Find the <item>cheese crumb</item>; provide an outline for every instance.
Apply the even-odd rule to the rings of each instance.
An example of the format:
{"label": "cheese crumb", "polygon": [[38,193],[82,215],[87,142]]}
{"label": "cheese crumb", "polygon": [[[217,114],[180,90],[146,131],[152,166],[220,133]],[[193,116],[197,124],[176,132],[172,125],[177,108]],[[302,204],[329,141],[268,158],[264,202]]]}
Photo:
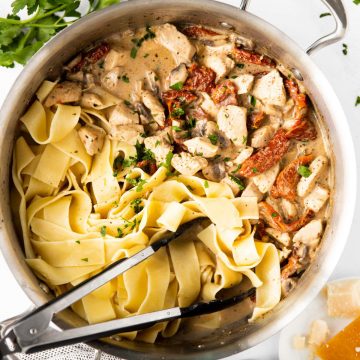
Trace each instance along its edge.
{"label": "cheese crumb", "polygon": [[306,337],[304,336],[300,336],[296,335],[298,336],[294,336],[293,341],[293,345],[294,349],[299,350],[304,349],[306,346]]}
{"label": "cheese crumb", "polygon": [[312,322],[309,337],[308,344],[318,346],[326,342],[326,340],[329,334],[329,329],[327,323],[323,320],[316,320]]}

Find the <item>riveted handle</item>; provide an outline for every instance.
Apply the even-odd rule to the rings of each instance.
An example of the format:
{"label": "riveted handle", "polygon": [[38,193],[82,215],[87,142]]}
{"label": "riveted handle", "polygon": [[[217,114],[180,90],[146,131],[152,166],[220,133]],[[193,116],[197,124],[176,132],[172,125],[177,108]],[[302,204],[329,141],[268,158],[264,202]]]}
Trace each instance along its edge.
{"label": "riveted handle", "polygon": [[[341,0],[321,0],[327,7],[332,15],[335,21],[335,29],[331,33],[324,36],[317,40],[307,48],[306,52],[310,55],[316,51],[321,49],[340,40],[344,37],[346,31],[347,25],[347,18],[345,10],[343,4]],[[249,5],[250,0],[242,0],[239,6],[241,10],[246,11]]]}

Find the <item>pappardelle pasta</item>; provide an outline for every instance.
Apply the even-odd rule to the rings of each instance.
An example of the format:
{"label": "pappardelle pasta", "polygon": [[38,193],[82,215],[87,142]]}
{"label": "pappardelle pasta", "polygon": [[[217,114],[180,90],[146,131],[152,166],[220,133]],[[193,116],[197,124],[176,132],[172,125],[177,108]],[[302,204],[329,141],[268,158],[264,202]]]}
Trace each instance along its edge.
{"label": "pappardelle pasta", "polygon": [[[308,195],[314,186],[311,176],[327,162],[319,156],[307,168],[313,157],[303,155],[280,170],[278,153],[289,150],[290,139],[299,140],[305,131],[311,138],[316,130],[309,120],[304,120],[304,108],[300,109],[299,97],[287,105],[295,119],[287,131],[280,125],[273,132],[275,116],[267,113],[285,111],[273,98],[273,107],[265,95],[267,89],[257,89],[258,100],[246,94],[247,105],[241,107],[229,101],[244,102],[245,98],[239,89],[253,87],[254,75],[233,75],[234,82],[224,80],[236,65],[229,56],[227,63],[220,65],[220,46],[237,46],[234,36],[216,34],[211,30],[194,26],[182,30],[192,41],[170,24],[139,30],[132,49],[121,50],[105,42],[74,59],[65,69],[66,81],[58,83],[45,80],[37,92],[36,98],[21,119],[21,132],[15,143],[12,172],[14,188],[13,204],[20,221],[27,264],[58,295],[96,274],[114,261],[133,255],[169,232],[174,232],[182,224],[198,218],[202,220],[152,257],[103,286],[73,305],[73,310],[91,324],[177,306],[188,306],[196,302],[213,300],[226,289],[235,288],[246,279],[257,289],[250,321],[254,321],[275,307],[295,283],[293,275],[302,272],[310,261],[301,263],[296,245],[291,249],[289,233],[295,233],[301,243],[308,239],[318,242],[311,248],[313,257],[322,232],[316,220],[310,221],[327,200],[314,195],[308,202],[298,206],[305,215],[288,215],[285,223],[281,218],[286,209],[278,210],[275,199],[279,199],[292,211],[295,205],[288,200],[297,196],[293,185]],[[182,321],[177,320],[163,323],[141,331],[121,334],[124,338],[154,343],[158,336],[169,337],[177,333]],[[242,54],[244,61],[267,71],[279,87],[277,70],[271,70],[273,63],[263,57],[254,60]],[[131,59],[146,74],[143,80],[130,80],[123,68],[130,70]],[[143,61],[149,57],[151,61],[161,56],[167,65],[159,66],[159,78],[152,69],[146,70]],[[249,120],[258,121],[249,147],[246,112]],[[208,60],[208,65],[197,66],[194,56],[195,50]],[[177,53],[179,37],[170,42],[174,31],[182,36],[182,51]],[[229,67],[221,76],[216,66]],[[264,140],[267,131],[272,131],[273,139]],[[130,100],[124,97],[124,91],[132,91]],[[305,122],[309,128],[299,128],[299,121]],[[170,72],[165,71],[174,63],[178,66]],[[311,173],[300,179],[300,171]],[[277,89],[270,89],[270,95],[275,97]],[[260,125],[268,117],[269,125]],[[202,42],[204,35],[213,39]],[[285,151],[271,147],[285,146]],[[122,36],[119,43],[126,47]]]}

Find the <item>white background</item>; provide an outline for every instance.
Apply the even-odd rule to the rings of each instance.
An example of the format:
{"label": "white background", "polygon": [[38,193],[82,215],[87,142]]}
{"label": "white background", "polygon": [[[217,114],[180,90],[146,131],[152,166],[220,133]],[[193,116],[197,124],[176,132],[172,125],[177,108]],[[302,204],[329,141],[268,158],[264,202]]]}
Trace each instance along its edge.
{"label": "white background", "polygon": [[[342,42],[348,44],[348,55],[344,56],[342,52],[342,43],[333,45],[312,55],[313,59],[326,75],[338,95],[347,115],[347,119],[355,143],[357,162],[360,158],[360,106],[355,107],[355,98],[360,95],[360,5],[356,6],[351,0],[343,0],[347,11],[349,23],[348,31],[345,38]],[[334,23],[331,17],[319,18],[319,15],[327,10],[320,0],[252,0],[249,11],[277,26],[305,48],[316,39],[333,29]],[[0,301],[0,321],[24,311],[31,305],[22,290],[17,284],[0,253],[0,276],[1,280]],[[351,233],[343,256],[334,273],[332,278],[338,278],[348,276],[359,276],[360,232],[360,211],[359,200]],[[233,359],[261,359],[272,360],[278,358],[278,334],[254,348],[233,357]],[[21,66],[17,66],[13,69],[0,68],[0,106],[4,100],[8,91],[21,70]],[[0,15],[4,15],[9,12],[11,0],[0,0]],[[237,6],[240,1],[228,0],[227,3]]]}

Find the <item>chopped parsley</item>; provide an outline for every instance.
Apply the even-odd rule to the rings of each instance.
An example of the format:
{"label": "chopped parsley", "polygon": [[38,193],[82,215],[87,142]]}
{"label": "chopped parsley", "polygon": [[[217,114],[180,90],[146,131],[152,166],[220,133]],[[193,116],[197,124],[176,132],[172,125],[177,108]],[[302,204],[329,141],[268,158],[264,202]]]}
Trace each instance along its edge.
{"label": "chopped parsley", "polygon": [[165,167],[168,170],[167,175],[170,175],[171,173],[171,162],[174,155],[170,150],[166,156],[165,163],[161,163],[160,165]]}
{"label": "chopped parsley", "polygon": [[151,150],[146,148],[144,144],[139,143],[139,140],[135,145],[135,146],[137,153],[136,160],[140,162],[140,161],[147,160],[154,160],[155,158],[155,156]]}
{"label": "chopped parsley", "polygon": [[235,75],[231,76],[231,79],[236,79],[237,77],[238,76]]}
{"label": "chopped parsley", "polygon": [[126,178],[126,181],[132,185],[134,187],[136,187],[136,191],[139,192],[141,192],[143,189],[144,184],[146,184],[146,180],[139,177],[137,178]]}
{"label": "chopped parsley", "polygon": [[179,117],[185,114],[184,108],[183,110],[181,107],[180,107],[173,109],[173,111],[171,113],[172,116],[175,117]]}
{"label": "chopped parsley", "polygon": [[88,258],[82,258],[81,261],[88,262]]}
{"label": "chopped parsley", "polygon": [[249,95],[249,101],[252,107],[255,107],[257,102],[255,97],[253,95]]}
{"label": "chopped parsley", "polygon": [[225,162],[229,162],[231,159],[228,157],[226,157],[222,160]]}
{"label": "chopped parsley", "polygon": [[78,244],[80,244],[80,240],[78,240],[74,241]]}
{"label": "chopped parsley", "polygon": [[155,147],[159,146],[161,143],[160,139],[159,141],[158,139],[155,143]]}
{"label": "chopped parsley", "polygon": [[131,40],[134,44],[135,45],[131,50],[130,54],[131,58],[135,59],[137,55],[138,50],[141,46],[144,41],[155,38],[156,34],[153,32],[149,26],[147,26],[146,29],[146,34],[141,38],[140,39],[134,38]]}
{"label": "chopped parsley", "polygon": [[122,75],[121,78],[122,81],[126,83],[129,83],[130,81],[129,77],[126,75]]}
{"label": "chopped parsley", "polygon": [[360,96],[357,96],[356,100],[355,105],[356,106],[360,105]]}
{"label": "chopped parsley", "polygon": [[204,186],[205,188],[209,188],[209,184],[207,180],[204,181]]}
{"label": "chopped parsley", "polygon": [[130,54],[131,58],[135,59],[137,55],[138,49],[137,47],[133,47],[131,50]]}
{"label": "chopped parsley", "polygon": [[242,143],[245,144],[247,143],[247,136],[243,136]]}
{"label": "chopped parsley", "polygon": [[133,208],[134,212],[137,214],[143,210],[144,206],[141,204],[143,204],[143,200],[140,198],[139,198],[132,200],[130,203],[130,207]]}
{"label": "chopped parsley", "polygon": [[236,64],[236,68],[237,67],[241,69],[242,69],[246,66],[245,65],[241,63],[237,63],[239,64]]}
{"label": "chopped parsley", "polygon": [[331,13],[328,12],[326,13],[319,14],[321,15],[319,17],[321,18],[329,16],[331,16]]}
{"label": "chopped parsley", "polygon": [[124,159],[122,164],[123,168],[127,168],[132,166],[136,164],[137,160],[137,158],[132,156],[130,156],[129,159]]}
{"label": "chopped parsley", "polygon": [[196,119],[192,118],[190,118],[189,120],[188,118],[186,125],[187,123],[187,128],[190,129],[195,127],[196,125]]}
{"label": "chopped parsley", "polygon": [[240,164],[230,173],[234,174],[237,173],[240,169],[242,165]]}
{"label": "chopped parsley", "polygon": [[213,145],[216,145],[218,141],[218,135],[214,134],[210,134],[208,137],[210,141]]}
{"label": "chopped parsley", "polygon": [[236,184],[237,184],[240,190],[244,190],[245,188],[244,184],[243,183],[239,178],[235,176],[230,174],[229,176],[232,181]]}
{"label": "chopped parsley", "polygon": [[271,215],[273,218],[278,217],[278,213],[277,212],[273,212]]}
{"label": "chopped parsley", "polygon": [[175,83],[170,86],[171,89],[176,90],[180,90],[182,89],[184,84],[182,84],[184,83],[180,81],[180,82]]}
{"label": "chopped parsley", "polygon": [[117,228],[117,232],[118,232],[117,238],[119,238],[123,237],[123,232],[121,228]]}
{"label": "chopped parsley", "polygon": [[146,55],[145,53],[143,57],[146,58],[149,56],[149,53],[146,53]]}
{"label": "chopped parsley", "polygon": [[102,69],[104,68],[104,60],[103,60],[98,63],[98,67]]}
{"label": "chopped parsley", "polygon": [[298,174],[302,176],[303,177],[308,178],[311,174],[311,170],[307,167],[308,166],[300,165],[297,170]]}
{"label": "chopped parsley", "polygon": [[178,126],[172,126],[172,129],[176,132],[180,132],[183,130]]}
{"label": "chopped parsley", "polygon": [[101,227],[100,232],[101,236],[104,236],[102,237],[106,236],[106,226],[105,225]]}
{"label": "chopped parsley", "polygon": [[348,53],[348,45],[344,43],[341,45],[343,46],[343,50],[342,51],[344,55],[347,55]]}
{"label": "chopped parsley", "polygon": [[353,0],[353,3],[356,5],[360,5],[360,0]]}
{"label": "chopped parsley", "polygon": [[253,170],[252,171],[253,173],[257,173],[258,171],[259,170],[255,167],[251,169]]}
{"label": "chopped parsley", "polygon": [[131,105],[130,101],[126,100],[124,100],[124,104],[129,107],[131,106]]}

